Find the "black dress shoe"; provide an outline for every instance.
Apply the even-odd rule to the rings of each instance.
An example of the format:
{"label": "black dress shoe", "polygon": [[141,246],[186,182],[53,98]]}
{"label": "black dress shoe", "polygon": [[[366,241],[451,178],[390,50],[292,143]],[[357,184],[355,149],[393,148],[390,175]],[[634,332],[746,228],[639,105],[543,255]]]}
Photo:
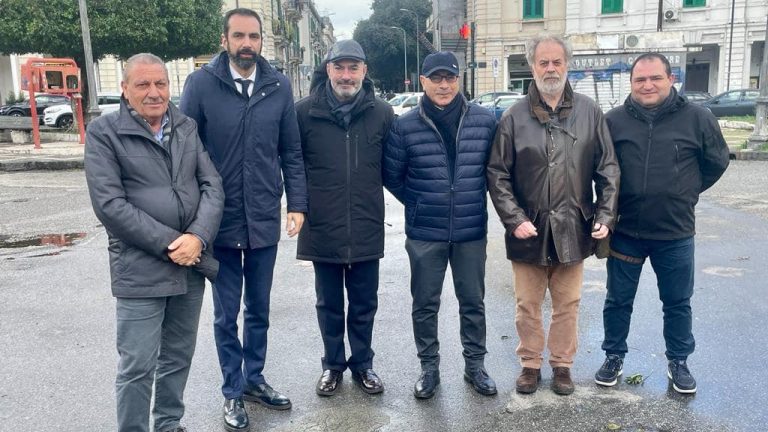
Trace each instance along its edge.
{"label": "black dress shoe", "polygon": [[423,371],[421,375],[415,384],[414,389],[414,396],[419,399],[427,399],[433,397],[440,382],[439,370],[431,370],[429,371]]}
{"label": "black dress shoe", "polygon": [[279,410],[285,410],[290,409],[292,405],[290,399],[276,391],[272,387],[265,383],[254,386],[247,385],[243,393],[243,399],[253,402],[256,402],[270,409]]}
{"label": "black dress shoe", "polygon": [[382,381],[374,371],[375,370],[368,368],[370,369],[363,369],[353,372],[352,375],[353,380],[360,386],[363,391],[369,394],[377,394],[384,391],[384,387]]}
{"label": "black dress shoe", "polygon": [[488,396],[497,394],[497,389],[494,381],[483,368],[482,368],[465,371],[464,376],[465,381],[471,384],[474,390],[480,394]]}
{"label": "black dress shoe", "polygon": [[316,386],[316,394],[323,396],[331,396],[335,394],[343,379],[343,371],[332,370],[328,369],[329,370],[324,370]]}
{"label": "black dress shoe", "polygon": [[244,401],[240,398],[233,399],[226,399],[223,408],[223,417],[225,429],[230,432],[246,432],[250,430],[249,418],[244,406]]}

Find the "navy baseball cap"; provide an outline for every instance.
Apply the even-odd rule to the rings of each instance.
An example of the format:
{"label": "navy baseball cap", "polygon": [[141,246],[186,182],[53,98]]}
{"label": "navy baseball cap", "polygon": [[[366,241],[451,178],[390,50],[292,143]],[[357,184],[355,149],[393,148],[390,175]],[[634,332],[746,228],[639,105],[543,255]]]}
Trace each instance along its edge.
{"label": "navy baseball cap", "polygon": [[348,59],[365,62],[366,58],[363,49],[359,43],[351,39],[346,40],[342,40],[335,43],[330,49],[326,57],[326,62],[335,62],[344,59]]}
{"label": "navy baseball cap", "polygon": [[430,54],[424,59],[422,67],[422,75],[427,76],[427,77],[438,71],[446,71],[454,75],[459,75],[458,61],[455,55],[449,51],[442,51]]}

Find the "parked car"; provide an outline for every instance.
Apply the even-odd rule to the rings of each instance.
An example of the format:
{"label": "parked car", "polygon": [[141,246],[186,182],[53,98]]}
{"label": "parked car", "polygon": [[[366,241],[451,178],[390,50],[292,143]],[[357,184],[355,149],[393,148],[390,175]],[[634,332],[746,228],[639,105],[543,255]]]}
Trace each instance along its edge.
{"label": "parked car", "polygon": [[391,98],[386,101],[392,106],[395,106],[400,104],[403,100],[410,96],[410,95],[414,93],[407,92],[406,93],[402,93],[396,94]]}
{"label": "parked car", "polygon": [[756,105],[756,100],[759,95],[759,91],[755,89],[742,89],[738,90],[733,90],[722,93],[701,104],[710,110],[716,117],[735,116],[740,116],[755,115]]}
{"label": "parked car", "polygon": [[495,101],[499,96],[514,95],[520,95],[520,93],[516,92],[502,91],[504,92],[490,92],[484,93],[476,97],[469,102],[471,102],[487,107],[490,109],[493,105]]}
{"label": "parked car", "polygon": [[[44,123],[49,126],[60,128],[68,128],[73,124],[74,117],[70,103],[49,106],[44,111]],[[101,110],[101,114],[105,114],[119,110],[120,104],[120,99],[121,95],[118,93],[103,94],[98,96],[99,109]]]}
{"label": "parked car", "polygon": [[708,92],[698,91],[684,91],[681,95],[690,102],[694,104],[700,105],[709,100],[713,98]]}
{"label": "parked car", "polygon": [[424,93],[411,93],[406,97],[400,100],[397,104],[392,106],[395,116],[401,115],[409,111],[416,106],[417,106]]}
{"label": "parked car", "polygon": [[[41,93],[35,95],[36,110],[38,118],[41,124],[43,123],[44,110],[52,105],[65,104],[69,104],[70,98],[65,95]],[[24,101],[8,105],[0,106],[0,115],[19,117],[27,117],[31,116],[30,100],[26,100]]]}
{"label": "parked car", "polygon": [[492,108],[492,112],[493,110],[498,121],[504,112],[518,101],[525,98],[525,95],[517,94],[513,95],[499,96],[493,103]]}

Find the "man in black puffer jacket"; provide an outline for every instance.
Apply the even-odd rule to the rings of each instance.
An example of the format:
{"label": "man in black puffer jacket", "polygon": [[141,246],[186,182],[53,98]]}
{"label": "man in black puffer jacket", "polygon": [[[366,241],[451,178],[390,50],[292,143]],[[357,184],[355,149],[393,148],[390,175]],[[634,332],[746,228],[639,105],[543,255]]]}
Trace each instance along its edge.
{"label": "man in black puffer jacket", "polygon": [[676,391],[682,393],[696,393],[696,383],[687,366],[687,358],[694,350],[690,301],[693,294],[695,217],[694,208],[701,193],[713,185],[725,171],[729,162],[729,152],[715,117],[706,109],[689,103],[676,92],[669,62],[662,54],[648,53],[636,58],[631,71],[632,90],[624,105],[613,109],[606,116],[621,169],[618,216],[607,265],[608,274],[607,291],[603,314],[605,336],[602,346],[607,358],[594,378],[598,385],[615,386],[622,371],[634,300],[644,261],[649,257],[658,281],[659,296],[663,303],[664,329],[668,374]]}
{"label": "man in black puffer jacket", "polygon": [[468,102],[459,92],[459,72],[457,59],[452,52],[438,52],[427,56],[424,61],[420,81],[425,93],[418,106],[397,119],[389,136],[385,151],[385,185],[396,198],[405,205],[406,247],[410,260],[413,328],[422,373],[414,388],[415,398],[432,398],[440,381],[439,368],[438,313],[445,271],[450,262],[455,291],[460,307],[460,328],[465,364],[465,378],[477,392],[486,395],[496,394],[497,389],[484,367],[486,329],[484,303],[484,282],[487,238],[486,166],[490,147],[496,128],[495,116],[486,109]]}
{"label": "man in black puffer jacket", "polygon": [[[297,258],[312,261],[315,269],[316,309],[325,352],[322,362],[323,372],[315,389],[319,395],[328,396],[335,394],[345,369],[349,368],[354,379],[366,393],[373,394],[383,392],[383,384],[372,368],[373,351],[371,347],[373,326],[377,305],[379,262],[384,250],[384,204],[382,178],[382,143],[388,132],[393,118],[392,108],[384,101],[376,98],[372,82],[366,76],[365,54],[359,44],[352,40],[343,40],[333,45],[324,63],[315,71],[309,96],[298,102],[296,106],[308,187],[309,211],[299,236]],[[349,304],[347,321],[351,356],[346,359],[344,339],[345,322],[344,289],[346,285]]]}

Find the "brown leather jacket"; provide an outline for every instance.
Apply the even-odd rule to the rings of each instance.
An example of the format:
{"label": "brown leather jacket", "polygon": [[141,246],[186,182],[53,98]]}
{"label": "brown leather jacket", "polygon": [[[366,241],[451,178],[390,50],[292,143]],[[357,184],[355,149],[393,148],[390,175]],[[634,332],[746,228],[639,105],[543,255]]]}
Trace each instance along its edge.
{"label": "brown leather jacket", "polygon": [[[594,223],[601,223],[613,230],[617,212],[619,170],[611,138],[602,113],[597,104],[586,96],[574,93],[568,83],[562,100],[554,113],[547,109],[540,98],[536,86],[532,83],[527,97],[507,110],[501,118],[491,150],[487,173],[490,196],[506,230],[507,259],[541,265],[567,264],[581,261],[594,252],[595,242],[590,236]],[[525,221],[532,221],[539,235],[521,241],[513,236],[513,231]],[[593,194],[593,180],[596,199]]]}

